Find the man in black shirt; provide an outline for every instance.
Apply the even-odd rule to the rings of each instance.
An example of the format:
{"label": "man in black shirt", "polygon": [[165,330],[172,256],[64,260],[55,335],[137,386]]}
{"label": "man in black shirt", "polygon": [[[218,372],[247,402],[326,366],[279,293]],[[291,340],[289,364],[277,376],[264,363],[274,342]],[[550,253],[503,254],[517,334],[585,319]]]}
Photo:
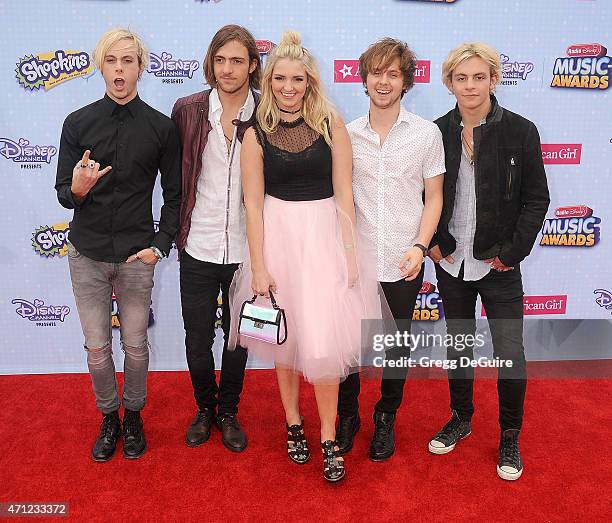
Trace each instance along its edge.
{"label": "man in black shirt", "polygon": [[[106,461],[112,457],[122,428],[118,414],[120,404],[112,355],[111,302],[114,291],[119,308],[122,347],[125,353],[123,403],[125,410],[123,425],[125,458],[138,458],[147,449],[140,412],[145,404],[148,361],[147,330],[155,264],[169,253],[179,222],[180,188],[180,150],[178,134],[171,120],[138,98],[137,83],[148,63],[148,52],[137,35],[126,29],[114,29],[102,36],[94,51],[94,61],[106,82],[106,93],[103,98],[70,114],[64,122],[61,137],[56,184],[59,202],[66,208],[74,209],[68,252],[73,290],[85,339],[84,344],[97,405],[103,416],[100,433],[92,449],[94,461]],[[152,211],[152,196],[158,169],[161,173],[163,196],[159,230],[155,233]]]}

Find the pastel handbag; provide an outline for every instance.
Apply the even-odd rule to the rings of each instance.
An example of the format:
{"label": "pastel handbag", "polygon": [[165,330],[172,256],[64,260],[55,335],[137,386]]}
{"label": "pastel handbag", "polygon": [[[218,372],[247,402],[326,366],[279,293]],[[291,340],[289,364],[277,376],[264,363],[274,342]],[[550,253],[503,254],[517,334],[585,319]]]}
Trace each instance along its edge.
{"label": "pastel handbag", "polygon": [[[272,308],[262,306],[254,303],[258,295],[254,295],[252,299],[246,301],[242,304],[239,321],[239,334],[248,337],[273,344],[282,345],[287,340],[287,327],[285,313],[284,309],[280,308],[277,304],[272,291],[269,292]],[[285,337],[281,340],[281,330]]]}

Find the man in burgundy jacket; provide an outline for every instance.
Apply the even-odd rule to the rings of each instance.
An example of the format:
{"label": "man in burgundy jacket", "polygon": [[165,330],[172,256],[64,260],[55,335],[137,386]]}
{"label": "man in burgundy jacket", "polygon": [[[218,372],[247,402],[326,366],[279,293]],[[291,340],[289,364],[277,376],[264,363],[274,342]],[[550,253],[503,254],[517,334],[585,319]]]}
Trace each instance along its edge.
{"label": "man in burgundy jacket", "polygon": [[[223,443],[230,451],[241,452],[247,447],[247,439],[237,420],[238,405],[242,389],[247,356],[246,350],[238,346],[233,352],[226,349],[230,326],[229,288],[235,271],[243,260],[246,248],[246,234],[240,177],[240,150],[242,137],[254,114],[258,97],[253,90],[259,87],[261,64],[255,40],[248,30],[235,24],[221,27],[212,40],[203,63],[205,78],[211,89],[179,99],[173,108],[172,117],[179,131],[182,145],[182,197],[180,209],[180,228],[176,243],[179,251],[181,304],[185,331],[186,355],[198,411],[186,434],[185,443],[192,448],[208,440],[213,422],[220,428]],[[222,297],[222,327],[225,339],[219,385],[216,380],[212,348],[215,336],[216,315],[220,290]]]}

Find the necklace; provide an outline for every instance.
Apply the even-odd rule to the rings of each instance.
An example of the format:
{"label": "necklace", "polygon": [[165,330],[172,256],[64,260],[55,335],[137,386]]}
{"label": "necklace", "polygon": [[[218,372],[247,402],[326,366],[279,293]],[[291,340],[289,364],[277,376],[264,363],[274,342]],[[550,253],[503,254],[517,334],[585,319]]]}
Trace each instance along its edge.
{"label": "necklace", "polygon": [[296,114],[300,112],[301,110],[301,108],[298,109],[294,111],[291,111],[285,110],[279,107],[279,111],[283,112],[281,113],[292,114]]}
{"label": "necklace", "polygon": [[474,148],[473,135],[469,139],[467,135],[468,134],[465,128],[462,129],[461,136],[462,141],[470,163],[472,166],[474,162]]}

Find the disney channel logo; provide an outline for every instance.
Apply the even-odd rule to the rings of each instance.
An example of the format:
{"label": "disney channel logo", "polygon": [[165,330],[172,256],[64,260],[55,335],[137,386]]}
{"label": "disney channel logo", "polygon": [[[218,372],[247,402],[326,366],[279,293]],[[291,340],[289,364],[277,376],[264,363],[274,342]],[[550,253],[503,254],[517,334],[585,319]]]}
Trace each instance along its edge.
{"label": "disney channel logo", "polygon": [[527,77],[534,69],[534,64],[531,62],[510,61],[510,57],[502,53],[500,54],[502,73],[502,78],[501,85],[518,85],[518,80],[526,81]]}
{"label": "disney channel logo", "polygon": [[50,226],[44,225],[36,228],[32,235],[31,243],[38,254],[47,258],[57,256],[62,257],[66,255],[68,250],[68,241],[70,226],[67,222]]}
{"label": "disney channel logo", "polygon": [[607,49],[601,44],[580,44],[570,45],[566,50],[566,56],[557,58],[553,68],[553,76],[550,86],[560,88],[598,89],[603,90],[608,89],[610,81],[610,74],[612,58],[607,55]]}
{"label": "disney channel logo", "polygon": [[545,219],[542,228],[542,236],[540,242],[540,246],[593,247],[600,241],[600,225],[601,219],[593,215],[593,209],[585,205],[575,205],[571,206],[560,207],[555,209],[555,217]]}
{"label": "disney channel logo", "polygon": [[50,145],[31,145],[29,140],[20,137],[18,141],[14,141],[9,138],[0,138],[0,155],[7,159],[17,163],[40,163],[44,162],[49,164],[51,160],[57,153],[57,147]]}
{"label": "disney channel logo", "polygon": [[441,297],[434,284],[428,281],[424,281],[417,296],[413,312],[412,319],[414,321],[437,321],[444,316]]}
{"label": "disney channel logo", "polygon": [[33,302],[19,298],[11,300],[11,303],[18,306],[14,311],[23,318],[36,323],[40,326],[55,326],[55,321],[63,322],[71,310],[69,306],[65,305],[45,305],[43,300],[36,298]]}
{"label": "disney channel logo", "polygon": [[78,77],[87,75],[92,72],[93,68],[90,57],[86,52],[73,50],[59,50],[33,55],[26,55],[17,62],[15,71],[18,82],[24,89],[33,91],[42,88],[46,91],[64,82]]}
{"label": "disney channel logo", "polygon": [[155,53],[150,53],[150,63],[146,71],[157,77],[165,79],[173,79],[192,78],[195,71],[199,69],[200,65],[197,60],[181,59],[174,59],[171,53],[164,51],[159,55]]}
{"label": "disney channel logo", "polygon": [[605,289],[600,289],[593,290],[593,293],[597,295],[595,299],[596,304],[601,307],[612,312],[612,293]]}

